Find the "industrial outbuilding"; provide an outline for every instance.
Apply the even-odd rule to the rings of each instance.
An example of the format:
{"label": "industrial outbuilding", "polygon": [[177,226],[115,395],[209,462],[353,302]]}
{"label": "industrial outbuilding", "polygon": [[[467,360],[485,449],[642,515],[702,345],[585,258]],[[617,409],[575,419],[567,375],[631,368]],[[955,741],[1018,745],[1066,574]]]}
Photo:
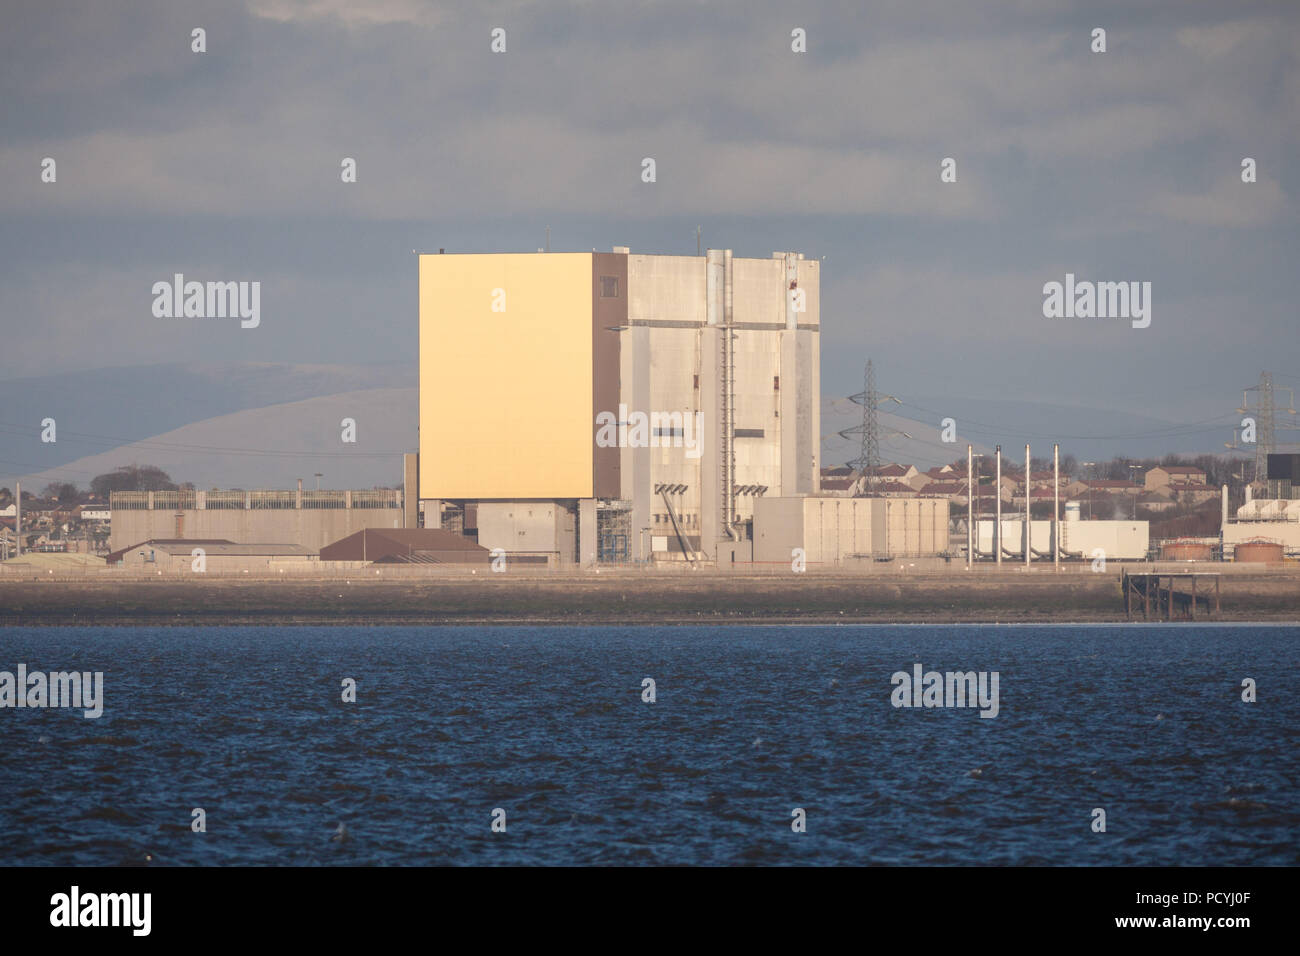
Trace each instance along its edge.
{"label": "industrial outbuilding", "polygon": [[[1149,549],[1149,522],[1142,520],[1078,520],[1078,509],[1066,509],[1066,519],[1060,522],[1060,546],[1062,559],[1094,560],[1101,556],[1108,560],[1146,560]],[[1003,518],[1001,522],[1001,549],[1004,562],[1024,559],[1024,523],[1022,518]],[[1030,545],[1032,560],[1052,560],[1052,519],[1030,521],[1031,538]],[[997,522],[990,520],[976,520],[976,553],[981,558],[994,558],[994,530]]]}
{"label": "industrial outbuilding", "polygon": [[286,568],[304,571],[316,565],[318,554],[314,549],[298,544],[247,543],[194,539],[156,539],[142,542],[109,555],[107,563],[137,570],[156,570],[164,572],[187,572],[202,573],[276,570]]}
{"label": "industrial outbuilding", "polygon": [[[1280,546],[1283,556],[1300,557],[1300,454],[1272,453],[1267,456],[1266,498],[1254,498],[1251,486],[1247,486],[1245,503],[1230,517],[1226,489],[1223,494],[1221,536],[1224,559],[1275,561],[1276,546]],[[1252,547],[1257,543],[1265,543],[1265,548]]]}
{"label": "industrial outbuilding", "polygon": [[139,561],[132,560],[132,564],[148,563],[152,560],[147,553],[158,546],[187,544],[193,547],[208,547],[214,545],[226,545],[235,543],[225,538],[198,538],[194,539],[172,538],[151,538],[118,548],[104,556],[105,563],[110,567],[126,565],[128,555],[134,554]]}
{"label": "industrial outbuilding", "polygon": [[762,498],[755,502],[754,529],[754,561],[761,563],[791,563],[795,548],[801,549],[807,566],[840,567],[864,560],[937,555],[947,551],[949,506],[947,500],[822,497]]}
{"label": "industrial outbuilding", "polygon": [[342,561],[387,564],[468,564],[487,565],[490,557],[489,550],[460,535],[440,529],[364,529],[320,549],[320,560],[324,562]]}
{"label": "industrial outbuilding", "polygon": [[332,541],[365,527],[402,528],[405,522],[402,491],[393,489],[310,490],[243,490],[111,492],[111,548],[120,549],[142,540],[218,539],[241,543],[276,541],[302,545],[314,553]]}

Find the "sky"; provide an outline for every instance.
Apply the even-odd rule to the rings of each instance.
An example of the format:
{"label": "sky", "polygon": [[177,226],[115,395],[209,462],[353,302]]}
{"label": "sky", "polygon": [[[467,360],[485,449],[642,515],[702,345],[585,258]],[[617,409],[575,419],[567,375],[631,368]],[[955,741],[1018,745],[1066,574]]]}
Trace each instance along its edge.
{"label": "sky", "polygon": [[[195,361],[348,364],[414,361],[417,252],[536,251],[550,234],[551,249],[694,254],[697,241],[759,258],[789,248],[822,259],[822,391],[827,400],[861,391],[864,360],[873,358],[880,389],[961,420],[964,401],[982,399],[1131,411],[1177,422],[1223,421],[1207,452],[1227,441],[1242,391],[1269,369],[1280,386],[1300,386],[1295,282],[1300,106],[1300,4],[1259,2],[1002,0],[998,2],[605,2],[427,3],[414,0],[144,0],[127,4],[7,0],[0,28],[0,380],[116,366]],[[261,282],[261,325],[162,319],[151,314],[153,284],[173,277]],[[1043,316],[1044,285],[1070,273],[1082,280],[1151,282],[1151,323]],[[356,160],[357,182],[340,181],[343,158]],[[943,159],[956,160],[956,182],[940,182]],[[656,182],[641,181],[643,158],[655,158]],[[44,158],[55,159],[56,182],[41,181]],[[792,30],[806,31],[806,52],[792,51]],[[1245,157],[1255,160],[1256,182],[1241,181]],[[1105,29],[1106,51],[1093,53],[1093,29]],[[495,28],[505,30],[505,53],[490,49]],[[205,30],[206,52],[192,51],[194,28]]]}

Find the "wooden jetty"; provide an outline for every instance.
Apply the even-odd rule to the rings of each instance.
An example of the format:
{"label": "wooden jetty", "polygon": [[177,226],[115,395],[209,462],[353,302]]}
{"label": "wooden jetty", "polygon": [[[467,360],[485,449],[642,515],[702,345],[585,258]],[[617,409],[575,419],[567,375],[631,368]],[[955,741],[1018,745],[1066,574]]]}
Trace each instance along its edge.
{"label": "wooden jetty", "polygon": [[1199,606],[1204,606],[1203,618],[1212,619],[1219,616],[1221,574],[1217,572],[1132,572],[1124,571],[1122,580],[1126,617],[1131,620],[1139,611],[1145,621],[1150,619],[1153,603],[1156,616],[1165,620],[1196,620]]}

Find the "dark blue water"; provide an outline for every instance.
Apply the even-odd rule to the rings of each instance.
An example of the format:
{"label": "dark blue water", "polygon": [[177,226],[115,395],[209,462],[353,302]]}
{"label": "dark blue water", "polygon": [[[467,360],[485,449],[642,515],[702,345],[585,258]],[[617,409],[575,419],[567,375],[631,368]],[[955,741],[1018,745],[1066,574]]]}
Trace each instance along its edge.
{"label": "dark blue water", "polygon": [[[1069,864],[1300,864],[1300,705],[1296,685],[1300,628],[1156,625],[1039,627],[416,628],[0,629],[0,670],[104,670],[105,716],[90,721],[74,710],[0,710],[0,864]],[[920,660],[927,669],[1000,672],[1000,715],[982,720],[975,709],[894,709],[890,676]],[[1258,703],[1242,703],[1239,685],[1246,676],[1258,681]],[[340,702],[344,677],[358,682],[357,703]],[[807,833],[791,832],[794,807],[807,810]],[[207,813],[207,833],[190,832],[194,807]],[[644,677],[657,681],[657,702],[641,702]],[[506,810],[506,833],[491,833],[492,810]],[[1095,807],[1106,810],[1107,833],[1091,832]]]}

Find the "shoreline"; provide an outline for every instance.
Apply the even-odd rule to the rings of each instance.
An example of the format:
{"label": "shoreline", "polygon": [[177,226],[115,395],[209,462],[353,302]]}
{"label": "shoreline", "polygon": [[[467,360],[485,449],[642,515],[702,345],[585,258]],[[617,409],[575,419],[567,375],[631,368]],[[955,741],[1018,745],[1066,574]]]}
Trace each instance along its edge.
{"label": "shoreline", "polygon": [[[827,574],[776,577],[729,574],[481,577],[447,576],[287,580],[247,578],[113,579],[103,575],[81,579],[0,578],[0,627],[67,626],[202,626],[627,625],[880,624],[1065,624],[1142,623],[1141,614],[1126,618],[1119,575],[1002,573],[966,577],[948,574],[898,576]],[[1223,577],[1221,613],[1195,623],[1300,623],[1300,574],[1240,571]]]}

